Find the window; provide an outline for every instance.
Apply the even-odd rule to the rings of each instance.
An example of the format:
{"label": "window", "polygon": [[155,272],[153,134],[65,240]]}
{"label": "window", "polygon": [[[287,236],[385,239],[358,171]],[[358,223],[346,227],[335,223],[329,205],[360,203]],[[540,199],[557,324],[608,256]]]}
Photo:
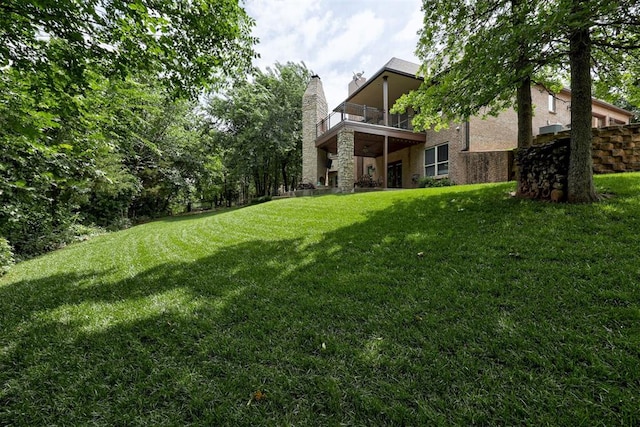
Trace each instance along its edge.
{"label": "window", "polygon": [[548,97],[548,106],[549,112],[557,113],[556,112],[556,98],[553,94],[549,94]]}
{"label": "window", "polygon": [[449,173],[448,160],[448,143],[440,145],[425,150],[425,176],[434,176],[445,175]]}

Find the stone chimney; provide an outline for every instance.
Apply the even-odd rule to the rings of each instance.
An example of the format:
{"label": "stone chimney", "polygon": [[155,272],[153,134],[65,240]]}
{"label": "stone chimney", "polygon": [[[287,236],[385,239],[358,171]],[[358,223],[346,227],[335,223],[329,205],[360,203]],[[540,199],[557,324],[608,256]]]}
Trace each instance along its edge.
{"label": "stone chimney", "polygon": [[315,145],[316,135],[316,124],[327,117],[327,104],[321,80],[319,76],[313,75],[304,93],[302,103],[302,182],[316,185],[325,179],[327,164],[326,151],[317,149]]}

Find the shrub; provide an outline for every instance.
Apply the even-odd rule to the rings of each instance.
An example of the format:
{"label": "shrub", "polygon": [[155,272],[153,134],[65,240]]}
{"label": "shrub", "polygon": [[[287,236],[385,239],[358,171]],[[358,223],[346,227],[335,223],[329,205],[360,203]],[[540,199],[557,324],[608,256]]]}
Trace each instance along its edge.
{"label": "shrub", "polygon": [[100,235],[105,234],[105,229],[94,225],[88,225],[77,223],[70,225],[68,232],[68,237],[64,240],[68,243],[75,241],[82,241],[87,240],[92,237]]}
{"label": "shrub", "polygon": [[4,238],[0,236],[0,276],[4,275],[11,267],[14,263],[14,258],[12,249],[8,241]]}
{"label": "shrub", "polygon": [[360,188],[374,188],[380,186],[379,182],[374,180],[370,175],[364,174],[366,175],[361,176],[355,183],[356,186]]}
{"label": "shrub", "polygon": [[260,196],[262,197],[255,198],[250,201],[250,205],[254,205],[270,201],[272,200],[272,197],[267,195],[265,196]]}
{"label": "shrub", "polygon": [[420,178],[418,182],[418,188],[444,187],[454,185],[448,178],[441,178],[439,179],[431,177],[424,177]]}
{"label": "shrub", "polygon": [[132,223],[131,219],[123,216],[119,216],[121,217],[114,218],[111,223],[111,224],[106,227],[107,232],[108,231],[114,231],[123,230],[131,227]]}

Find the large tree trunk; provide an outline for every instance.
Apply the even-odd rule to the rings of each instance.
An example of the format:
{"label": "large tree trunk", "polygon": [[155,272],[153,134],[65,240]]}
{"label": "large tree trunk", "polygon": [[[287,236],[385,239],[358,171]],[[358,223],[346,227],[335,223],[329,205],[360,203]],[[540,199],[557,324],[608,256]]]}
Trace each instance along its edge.
{"label": "large tree trunk", "polygon": [[[517,88],[516,103],[518,125],[517,144],[517,148],[524,148],[530,146],[533,140],[533,131],[532,127],[533,111],[533,106],[531,92],[531,67],[530,47],[526,37],[521,34],[518,38],[518,55],[515,67],[515,72],[520,80]],[[514,28],[522,28],[525,24],[528,11],[527,0],[511,0],[511,17]]]}
{"label": "large tree trunk", "polygon": [[591,73],[591,38],[589,28],[575,28],[570,35],[570,51],[569,56],[571,72],[571,129],[570,160],[568,178],[568,202],[573,203],[588,203],[598,200],[593,183],[592,148],[592,131],[591,126],[592,120]]}
{"label": "large tree trunk", "polygon": [[523,78],[517,89],[517,111],[518,125],[517,148],[523,148],[528,147],[532,144],[533,136],[532,120],[533,116],[533,108],[531,92],[531,78],[528,76]]}
{"label": "large tree trunk", "polygon": [[[533,112],[533,107],[531,91],[531,78],[529,69],[530,63],[529,47],[526,40],[522,37],[518,40],[518,56],[516,64],[516,72],[521,78],[518,85],[516,96],[517,123],[518,127],[517,138],[517,148],[520,149],[528,147],[532,144],[533,138],[533,130],[532,126]],[[526,1],[520,0],[511,0],[512,18],[514,28],[518,28],[524,25],[526,15],[523,11],[522,8]],[[519,183],[517,191],[518,195],[522,195],[520,184],[521,180],[519,168],[516,168],[516,181]]]}
{"label": "large tree trunk", "polygon": [[[532,126],[533,110],[531,91],[531,78],[527,76],[520,83],[517,89],[517,96],[516,100],[517,104],[517,117],[518,123],[517,148],[520,149],[528,147],[532,144],[533,138],[533,130]],[[521,183],[521,179],[519,167],[516,168],[517,196],[523,196]]]}

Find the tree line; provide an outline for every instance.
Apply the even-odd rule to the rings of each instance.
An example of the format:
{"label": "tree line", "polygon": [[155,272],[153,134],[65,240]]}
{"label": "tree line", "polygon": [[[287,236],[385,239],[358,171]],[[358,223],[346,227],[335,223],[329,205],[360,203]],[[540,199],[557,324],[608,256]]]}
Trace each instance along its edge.
{"label": "tree line", "polygon": [[303,64],[277,64],[266,72],[252,68],[254,39],[250,34],[253,22],[235,0],[178,1],[82,2],[67,0],[52,2],[13,0],[0,3],[0,265],[13,256],[19,259],[46,252],[96,229],[120,229],[135,222],[201,207],[213,207],[246,201],[247,197],[271,194],[296,184],[300,174],[300,104],[309,73]]}

